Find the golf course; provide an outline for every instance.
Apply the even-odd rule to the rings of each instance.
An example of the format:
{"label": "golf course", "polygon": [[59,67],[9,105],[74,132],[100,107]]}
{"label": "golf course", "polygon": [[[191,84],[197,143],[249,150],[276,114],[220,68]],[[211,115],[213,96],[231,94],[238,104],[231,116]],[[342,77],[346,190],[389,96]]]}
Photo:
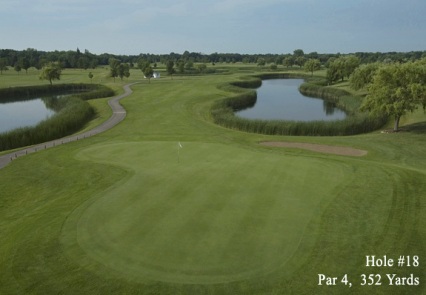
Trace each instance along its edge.
{"label": "golf course", "polygon": [[[235,86],[226,87],[229,83],[245,81],[268,70],[247,65],[218,63],[213,73],[167,76],[163,65],[158,66],[162,78],[147,80],[139,69],[131,69],[129,78],[112,80],[105,66],[90,70],[94,75],[93,82],[111,87],[118,96],[124,93],[123,87],[130,84],[131,92],[119,101],[126,113],[125,118],[112,128],[81,139],[39,150],[12,159],[0,172],[0,294],[159,294],[163,295],[242,294],[426,294],[426,115],[421,108],[400,118],[401,132],[383,133],[392,126],[392,120],[381,129],[363,134],[344,136],[295,136],[269,135],[245,132],[215,124],[210,111],[215,103],[236,95]],[[38,78],[38,70],[30,69],[29,73],[4,72],[0,79],[0,88],[47,84]],[[96,116],[72,137],[86,133],[107,121],[113,114],[106,97],[86,101],[95,109]],[[64,69],[59,83],[91,83],[88,77],[89,70]],[[394,261],[392,266],[368,266],[367,256]],[[0,151],[0,156],[22,150]],[[346,82],[332,86],[348,89]],[[320,78],[325,76],[324,70],[314,74]]]}

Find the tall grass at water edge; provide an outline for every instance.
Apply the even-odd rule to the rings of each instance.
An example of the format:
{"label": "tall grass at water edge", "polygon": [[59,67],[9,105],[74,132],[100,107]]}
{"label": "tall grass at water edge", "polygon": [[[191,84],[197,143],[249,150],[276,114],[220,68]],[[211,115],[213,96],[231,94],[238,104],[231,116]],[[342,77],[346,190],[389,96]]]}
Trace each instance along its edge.
{"label": "tall grass at water edge", "polygon": [[0,151],[8,150],[40,143],[63,137],[71,134],[82,128],[86,123],[92,119],[95,114],[94,110],[85,100],[103,97],[114,96],[114,91],[103,85],[81,84],[61,84],[59,85],[17,87],[0,89],[0,102],[6,102],[29,99],[35,96],[64,94],[65,93],[75,93],[69,96],[61,97],[55,103],[55,107],[58,111],[56,114],[33,127],[27,127],[19,128],[6,132],[0,134]]}

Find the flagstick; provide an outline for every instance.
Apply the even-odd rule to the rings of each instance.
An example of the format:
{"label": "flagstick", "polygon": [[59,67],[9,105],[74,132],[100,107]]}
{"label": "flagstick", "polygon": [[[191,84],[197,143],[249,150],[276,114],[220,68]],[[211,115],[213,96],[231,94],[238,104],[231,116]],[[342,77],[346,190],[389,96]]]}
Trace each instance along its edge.
{"label": "flagstick", "polygon": [[178,152],[178,163],[180,163],[180,150],[182,147],[181,143],[179,141],[177,146]]}

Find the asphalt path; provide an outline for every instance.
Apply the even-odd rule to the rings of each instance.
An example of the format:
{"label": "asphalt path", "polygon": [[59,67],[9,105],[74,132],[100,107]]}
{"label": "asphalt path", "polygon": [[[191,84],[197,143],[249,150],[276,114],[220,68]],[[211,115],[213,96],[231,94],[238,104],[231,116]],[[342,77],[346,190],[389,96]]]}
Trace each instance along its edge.
{"label": "asphalt path", "polygon": [[17,151],[0,156],[0,170],[6,166],[19,157],[20,157],[43,150],[61,145],[68,143],[73,142],[87,138],[98,134],[110,129],[122,121],[126,116],[126,110],[120,105],[119,101],[123,98],[129,96],[132,92],[130,87],[138,82],[128,84],[123,86],[124,92],[123,94],[113,97],[107,102],[111,108],[113,112],[111,117],[106,121],[100,125],[90,130],[83,133],[77,135],[73,135],[50,141],[31,146],[18,151]]}

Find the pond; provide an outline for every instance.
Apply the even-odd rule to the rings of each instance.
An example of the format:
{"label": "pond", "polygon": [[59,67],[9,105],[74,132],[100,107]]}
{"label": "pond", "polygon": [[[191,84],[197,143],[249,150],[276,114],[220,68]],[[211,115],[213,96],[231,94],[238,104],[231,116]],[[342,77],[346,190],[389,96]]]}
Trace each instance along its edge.
{"label": "pond", "polygon": [[301,121],[334,120],[340,120],[346,118],[346,113],[342,110],[337,108],[335,104],[318,98],[313,98],[302,95],[297,88],[305,81],[302,79],[271,79],[262,81],[262,85],[257,90],[257,99],[256,103],[253,107],[235,112],[236,115],[243,118],[252,119],[277,120]]}
{"label": "pond", "polygon": [[52,116],[55,112],[51,106],[52,98],[44,99],[46,98],[33,98],[35,99],[22,100],[11,102],[4,103],[0,102],[0,134],[21,127],[31,127],[36,125],[40,122]]}

